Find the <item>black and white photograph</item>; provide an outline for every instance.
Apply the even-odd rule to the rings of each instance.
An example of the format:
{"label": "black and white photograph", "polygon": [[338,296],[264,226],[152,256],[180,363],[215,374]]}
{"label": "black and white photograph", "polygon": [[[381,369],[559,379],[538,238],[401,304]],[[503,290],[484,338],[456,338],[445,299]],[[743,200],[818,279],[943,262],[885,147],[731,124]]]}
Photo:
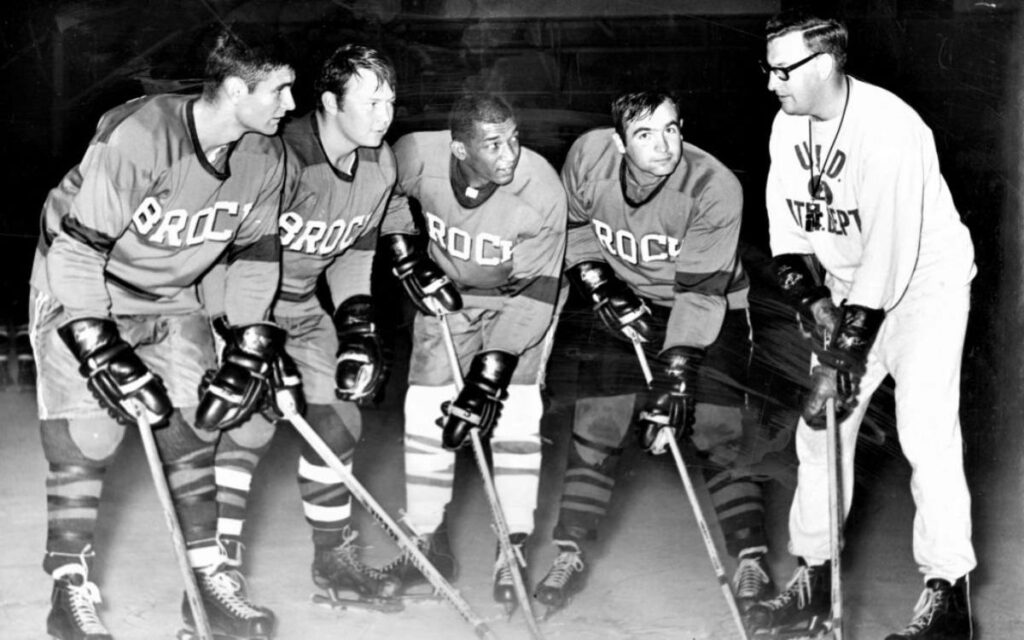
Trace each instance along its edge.
{"label": "black and white photograph", "polygon": [[333,638],[439,640],[1016,640],[1024,626],[1024,1],[1002,0],[11,0],[0,12],[0,70],[8,200],[0,220],[0,634],[13,640],[316,640]]}

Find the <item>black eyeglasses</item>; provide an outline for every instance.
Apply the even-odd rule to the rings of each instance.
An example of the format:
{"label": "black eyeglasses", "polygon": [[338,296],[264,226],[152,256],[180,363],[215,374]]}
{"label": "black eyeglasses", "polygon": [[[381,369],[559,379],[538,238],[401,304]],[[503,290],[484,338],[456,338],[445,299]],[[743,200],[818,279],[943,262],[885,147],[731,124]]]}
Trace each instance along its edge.
{"label": "black eyeglasses", "polygon": [[781,81],[788,81],[790,77],[790,72],[800,67],[824,52],[818,51],[790,65],[778,67],[769,66],[766,61],[760,61],[759,65],[764,75],[773,74]]}

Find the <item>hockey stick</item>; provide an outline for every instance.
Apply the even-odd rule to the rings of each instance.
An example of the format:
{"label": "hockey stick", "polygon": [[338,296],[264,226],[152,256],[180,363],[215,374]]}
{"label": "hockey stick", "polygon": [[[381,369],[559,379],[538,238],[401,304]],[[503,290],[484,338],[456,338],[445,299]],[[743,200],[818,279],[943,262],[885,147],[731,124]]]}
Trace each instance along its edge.
{"label": "hockey stick", "polygon": [[[671,452],[686,492],[708,554],[728,607],[742,639],[748,640],[747,632],[737,605],[734,594],[721,562],[701,508],[688,471],[671,427],[664,427],[660,431],[651,449],[659,453],[663,451],[666,443]],[[640,342],[633,339],[634,350],[650,387],[653,378],[648,360]]]}
{"label": "hockey stick", "polygon": [[643,343],[638,333],[630,327],[625,328],[630,330],[626,332],[632,344],[636,356],[644,376],[647,387],[650,388],[653,382],[653,375],[651,371],[650,366],[643,349]]}
{"label": "hockey stick", "polygon": [[833,640],[843,640],[843,612],[841,570],[842,525],[844,508],[842,484],[841,446],[836,419],[835,398],[827,398],[825,409],[826,416],[827,462],[829,473],[830,544],[831,578],[831,617]]}
{"label": "hockey stick", "polygon": [[[470,433],[475,461],[483,481],[486,496],[489,502],[496,531],[504,560],[510,568],[519,564],[519,559],[511,543],[510,534],[485,455],[478,427],[472,427]],[[543,640],[543,635],[532,610],[530,599],[527,593],[521,572],[517,570],[510,570],[515,592],[531,635],[535,640]],[[438,316],[456,390],[461,391],[463,384],[461,368],[451,331],[445,314]]]}
{"label": "hockey stick", "polygon": [[666,439],[683,483],[709,557],[729,609],[739,632],[740,637],[744,640],[748,639],[747,632],[737,605],[732,590],[716,549],[705,518],[700,507],[690,476],[671,428],[664,427],[659,435],[659,439]]}
{"label": "hockey stick", "polygon": [[195,575],[188,558],[188,552],[181,527],[176,513],[168,484],[163,471],[163,466],[150,423],[147,416],[145,407],[139,401],[131,401],[130,409],[135,416],[147,462],[167,525],[170,530],[174,551],[185,585],[186,597],[191,610],[198,640],[213,640],[214,637],[204,607]]}
{"label": "hockey stick", "polygon": [[338,457],[312,427],[298,412],[293,399],[287,390],[277,392],[276,400],[285,421],[289,422],[306,442],[347,487],[350,493],[365,507],[370,514],[410,557],[414,566],[421,571],[431,584],[457,611],[473,628],[479,638],[497,639],[486,623],[472,609],[462,596],[443,576],[409,537],[345,466]]}

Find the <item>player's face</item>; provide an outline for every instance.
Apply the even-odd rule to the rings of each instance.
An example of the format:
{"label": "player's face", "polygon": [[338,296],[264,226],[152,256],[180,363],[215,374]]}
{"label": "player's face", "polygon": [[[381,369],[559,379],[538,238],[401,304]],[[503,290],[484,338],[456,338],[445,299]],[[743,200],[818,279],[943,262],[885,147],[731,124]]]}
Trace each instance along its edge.
{"label": "player's face", "polygon": [[389,84],[380,82],[374,74],[366,70],[359,70],[355,75],[351,76],[346,85],[345,94],[341,108],[334,116],[338,129],[344,137],[356,146],[365,147],[376,147],[380,145],[393,120],[394,112],[395,92]]}
{"label": "player's face", "polygon": [[492,183],[500,186],[509,184],[513,179],[521,151],[518,135],[518,128],[515,120],[511,119],[501,123],[475,123],[472,139],[463,144],[464,158],[457,155],[471,185],[477,187]]}
{"label": "player's face", "polygon": [[280,67],[271,72],[250,91],[239,99],[237,108],[238,120],[246,130],[258,132],[267,135],[272,135],[276,133],[281,120],[287,112],[295,109],[295,104],[291,91],[295,78],[295,72],[289,67]]}
{"label": "player's face", "polygon": [[[806,115],[814,111],[822,82],[819,71],[819,63],[825,56],[820,55],[788,72],[788,79],[783,80],[774,72],[768,74],[768,90],[774,92],[779,100],[782,111],[791,115]],[[814,54],[804,42],[802,32],[793,32],[770,40],[767,45],[766,63],[771,67],[787,67],[803,60]]]}
{"label": "player's face", "polygon": [[625,155],[632,168],[652,176],[661,177],[669,175],[675,170],[681,160],[682,135],[677,109],[671,102],[664,102],[649,115],[635,120],[627,124],[625,132],[625,140],[622,140]]}

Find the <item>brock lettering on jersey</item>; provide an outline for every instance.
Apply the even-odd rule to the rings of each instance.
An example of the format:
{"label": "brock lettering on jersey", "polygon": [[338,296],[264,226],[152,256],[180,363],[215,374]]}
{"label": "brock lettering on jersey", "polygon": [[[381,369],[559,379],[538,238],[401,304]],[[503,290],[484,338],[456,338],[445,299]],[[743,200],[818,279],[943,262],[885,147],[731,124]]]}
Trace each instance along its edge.
{"label": "brock lettering on jersey", "polygon": [[349,222],[339,218],[329,224],[319,220],[304,221],[297,212],[288,212],[280,216],[279,223],[280,239],[283,249],[310,254],[328,255],[336,251],[343,251],[355,242],[366,225],[369,215],[354,216]]}
{"label": "brock lettering on jersey", "polygon": [[836,235],[848,235],[848,228],[852,222],[859,232],[861,229],[861,221],[858,209],[845,210],[824,206],[819,202],[810,202],[788,199],[786,201],[795,223],[808,232],[823,231]]}
{"label": "brock lettering on jersey", "polygon": [[617,256],[624,261],[635,265],[641,262],[674,261],[681,251],[681,241],[677,238],[655,233],[645,234],[638,239],[632,232],[626,229],[613,230],[611,226],[599,220],[591,220],[592,224],[600,244],[610,253]]}
{"label": "brock lettering on jersey", "polygon": [[[132,216],[132,221],[138,233],[150,243],[175,247],[199,245],[204,242],[229,242],[234,236],[234,228],[223,228],[215,231],[218,220],[222,220],[224,216],[239,216],[240,221],[246,219],[252,208],[252,203],[248,203],[243,206],[233,201],[218,201],[214,205],[190,214],[186,209],[174,209],[165,211],[157,198],[150,196],[143,200]],[[234,226],[221,224],[221,227]]]}
{"label": "brock lettering on jersey", "polygon": [[452,257],[465,261],[471,261],[484,266],[495,266],[511,260],[513,243],[494,234],[481,232],[473,236],[458,227],[446,225],[444,221],[435,214],[425,211],[425,217],[429,238],[440,245]]}

